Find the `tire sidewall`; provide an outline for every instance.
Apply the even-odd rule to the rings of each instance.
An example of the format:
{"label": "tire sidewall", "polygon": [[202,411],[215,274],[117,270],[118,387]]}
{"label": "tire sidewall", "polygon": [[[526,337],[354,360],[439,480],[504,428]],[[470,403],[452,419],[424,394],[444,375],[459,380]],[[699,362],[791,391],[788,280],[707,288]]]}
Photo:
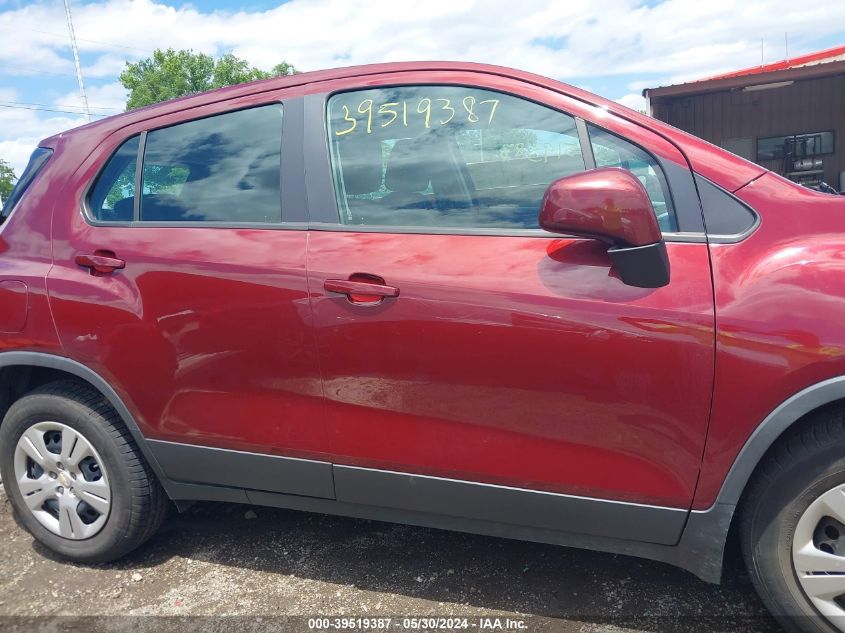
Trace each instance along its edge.
{"label": "tire sidewall", "polygon": [[[130,496],[122,492],[129,490],[129,473],[116,444],[108,431],[104,418],[96,412],[74,400],[55,395],[35,394],[21,399],[10,408],[0,428],[0,472],[17,521],[45,546],[59,554],[81,561],[98,562],[102,552],[121,548],[121,542],[129,527],[132,512]],[[83,435],[93,446],[102,460],[111,489],[111,498],[109,514],[105,524],[98,533],[87,539],[78,540],[66,539],[50,531],[37,520],[25,503],[16,482],[14,470],[14,454],[18,441],[25,431],[35,424],[48,421],[62,423]]]}
{"label": "tire sidewall", "polygon": [[750,555],[761,594],[771,611],[791,630],[841,633],[813,605],[802,589],[794,567],[792,550],[795,530],[800,519],[811,503],[828,490],[845,483],[845,461],[842,457],[842,445],[833,445],[811,455],[805,455],[790,468],[782,472],[763,491],[758,491],[751,515],[750,534],[754,544]]}

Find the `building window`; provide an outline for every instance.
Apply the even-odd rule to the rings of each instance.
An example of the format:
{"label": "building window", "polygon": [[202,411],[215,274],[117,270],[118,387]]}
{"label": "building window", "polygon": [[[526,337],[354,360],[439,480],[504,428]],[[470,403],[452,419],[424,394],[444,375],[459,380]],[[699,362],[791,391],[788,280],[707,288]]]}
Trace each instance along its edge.
{"label": "building window", "polygon": [[830,131],[761,138],[757,140],[757,161],[776,160],[789,156],[796,158],[800,158],[834,153],[834,132]]}

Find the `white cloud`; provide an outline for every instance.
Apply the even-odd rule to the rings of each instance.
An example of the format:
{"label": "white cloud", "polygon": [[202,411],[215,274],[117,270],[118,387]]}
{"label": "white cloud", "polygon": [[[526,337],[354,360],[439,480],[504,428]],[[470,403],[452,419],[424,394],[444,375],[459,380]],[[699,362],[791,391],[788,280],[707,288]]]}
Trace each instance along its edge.
{"label": "white cloud", "polygon": [[646,101],[641,93],[629,93],[618,99],[616,101],[621,104],[632,109],[640,111],[646,111]]}
{"label": "white cloud", "polygon": [[[127,96],[126,91],[119,82],[104,85],[86,88],[86,96],[93,113],[111,115],[124,111]],[[69,107],[82,110],[83,106],[81,95],[78,90],[55,99],[52,104],[58,108]]]}
{"label": "white cloud", "polygon": [[[265,69],[284,59],[302,70],[395,60],[444,59],[481,61],[517,67],[561,79],[576,77],[594,84],[611,75],[629,76],[629,95],[609,95],[637,108],[636,94],[655,82],[639,82],[638,77],[659,76],[658,84],[673,83],[759,63],[761,36],[781,44],[783,31],[789,30],[794,55],[807,50],[808,42],[843,33],[845,2],[797,3],[792,0],[707,0],[667,0],[655,6],[645,6],[642,0],[594,0],[580,3],[551,0],[477,0],[466,2],[431,0],[417,7],[388,0],[293,0],[267,11],[217,11],[204,13],[187,3],[178,8],[151,0],[94,0],[74,7],[77,32],[88,78],[116,78],[126,61],[146,56],[156,47],[190,48],[212,54],[230,51]],[[15,25],[16,29],[4,28],[0,40],[0,65],[26,75],[28,69],[72,74],[64,13],[54,1],[42,0],[0,11],[0,24]],[[92,89],[90,103],[99,106],[123,105],[117,83],[101,89]],[[0,121],[0,139],[21,141],[24,133]],[[53,131],[56,119],[34,117],[41,122],[41,136]],[[78,105],[78,97],[68,95],[54,101]]]}
{"label": "white cloud", "polygon": [[12,109],[0,108],[0,156],[12,165],[19,176],[28,161],[29,156],[40,140],[46,137],[85,123],[85,118],[71,115],[65,116],[59,116],[41,117],[37,111],[25,109]]}

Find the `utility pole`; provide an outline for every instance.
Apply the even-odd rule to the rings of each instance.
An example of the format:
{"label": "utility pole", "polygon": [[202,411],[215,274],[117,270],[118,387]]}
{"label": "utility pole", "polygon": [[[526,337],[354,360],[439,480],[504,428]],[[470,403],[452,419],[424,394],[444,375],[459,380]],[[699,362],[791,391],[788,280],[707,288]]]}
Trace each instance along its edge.
{"label": "utility pole", "polygon": [[69,0],[64,0],[64,4],[66,12],[69,33],[75,65],[78,84],[87,122],[91,122],[91,114],[85,90],[78,50],[77,42],[73,25]]}

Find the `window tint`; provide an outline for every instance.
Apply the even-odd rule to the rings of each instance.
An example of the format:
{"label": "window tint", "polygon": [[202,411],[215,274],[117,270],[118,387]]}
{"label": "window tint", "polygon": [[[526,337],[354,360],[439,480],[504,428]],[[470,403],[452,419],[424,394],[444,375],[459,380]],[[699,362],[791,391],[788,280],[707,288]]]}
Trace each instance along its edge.
{"label": "window tint", "polygon": [[731,236],[743,234],[754,226],[757,220],[755,213],[743,203],[702,176],[696,175],[695,179],[704,213],[707,233],[711,236]]}
{"label": "window tint", "polygon": [[142,178],[141,221],[181,222],[190,221],[262,223],[281,221],[280,185],[280,166],[282,105],[270,105],[211,117],[149,132],[146,141]]}
{"label": "window tint", "polygon": [[514,228],[538,228],[538,210],[544,191],[553,180],[585,169],[573,117],[513,96],[471,88],[443,86],[416,86],[368,90],[334,95],[328,103],[328,125],[337,197],[342,223],[369,226]]}
{"label": "window tint", "polygon": [[134,216],[134,196],[137,156],[139,145],[139,137],[135,136],[124,142],[110,158],[101,172],[88,198],[89,209],[94,219],[101,221],[120,221],[125,222],[132,221]]}
{"label": "window tint", "polygon": [[4,203],[3,207],[0,211],[0,226],[4,223],[25,192],[52,155],[54,150],[47,148],[37,148],[30,157],[29,163],[13,188],[8,199]]}
{"label": "window tint", "polygon": [[588,130],[597,167],[620,167],[632,171],[643,184],[648,193],[655,211],[661,231],[673,232],[678,230],[676,218],[664,173],[653,157],[644,150],[617,136],[594,126],[588,124]]}

